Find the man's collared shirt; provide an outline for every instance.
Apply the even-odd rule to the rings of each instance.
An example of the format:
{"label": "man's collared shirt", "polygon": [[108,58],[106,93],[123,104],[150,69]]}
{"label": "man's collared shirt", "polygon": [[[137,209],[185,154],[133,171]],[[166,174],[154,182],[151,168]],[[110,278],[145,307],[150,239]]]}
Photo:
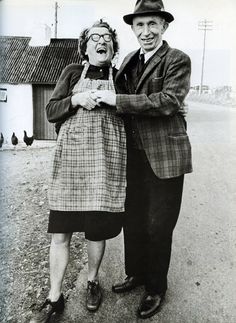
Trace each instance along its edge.
{"label": "man's collared shirt", "polygon": [[151,51],[146,53],[145,54],[142,48],[140,50],[140,54],[144,54],[144,63],[146,63],[156,52],[163,44],[163,41],[161,41],[157,47]]}

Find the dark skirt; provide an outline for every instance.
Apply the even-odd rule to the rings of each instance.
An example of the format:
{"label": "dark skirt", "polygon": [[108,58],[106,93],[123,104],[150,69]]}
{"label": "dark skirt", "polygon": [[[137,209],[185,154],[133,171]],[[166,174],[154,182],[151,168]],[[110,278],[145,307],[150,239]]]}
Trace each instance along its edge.
{"label": "dark skirt", "polygon": [[62,233],[81,232],[85,232],[85,238],[92,241],[98,241],[110,239],[116,237],[121,231],[123,220],[124,212],[112,213],[114,212],[94,211],[60,211],[50,210],[48,229],[48,233]]}

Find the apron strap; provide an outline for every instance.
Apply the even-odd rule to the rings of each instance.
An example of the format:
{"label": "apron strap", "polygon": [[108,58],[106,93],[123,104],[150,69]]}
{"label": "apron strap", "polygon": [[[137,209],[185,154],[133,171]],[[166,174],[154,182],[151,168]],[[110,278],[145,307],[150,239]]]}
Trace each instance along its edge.
{"label": "apron strap", "polygon": [[[85,64],[79,80],[78,81],[75,85],[73,91],[72,89],[73,94],[77,92],[79,88],[79,84],[83,81],[85,80],[90,64],[91,63],[87,62]],[[111,65],[109,68],[109,73],[108,80],[102,80],[108,83],[108,89],[114,92],[115,92],[115,88],[113,80],[113,70]]]}
{"label": "apron strap", "polygon": [[84,80],[85,78],[90,65],[89,62],[86,62],[83,69],[80,79],[80,80]]}

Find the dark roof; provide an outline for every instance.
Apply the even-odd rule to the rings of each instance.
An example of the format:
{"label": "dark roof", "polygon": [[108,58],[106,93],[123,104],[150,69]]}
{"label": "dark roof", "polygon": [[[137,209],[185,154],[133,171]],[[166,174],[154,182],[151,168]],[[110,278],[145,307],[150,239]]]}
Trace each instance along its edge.
{"label": "dark roof", "polygon": [[43,50],[36,64],[36,66],[30,78],[30,83],[55,83],[58,79],[62,71],[68,64],[75,63],[79,62],[78,45],[78,39],[51,39],[50,45],[46,46]]}
{"label": "dark roof", "polygon": [[0,45],[1,51],[0,60],[0,83],[38,83],[55,84],[57,81],[64,67],[71,63],[75,63],[80,61],[78,51],[78,39],[51,39],[49,46],[30,46],[29,44],[31,37],[0,36]]}
{"label": "dark roof", "polygon": [[43,49],[42,47],[30,47],[29,45],[30,37],[7,37],[1,36],[0,39],[1,56],[0,65],[1,70],[0,77],[0,81],[8,83],[22,83],[27,82],[30,74],[34,68],[39,57]]}

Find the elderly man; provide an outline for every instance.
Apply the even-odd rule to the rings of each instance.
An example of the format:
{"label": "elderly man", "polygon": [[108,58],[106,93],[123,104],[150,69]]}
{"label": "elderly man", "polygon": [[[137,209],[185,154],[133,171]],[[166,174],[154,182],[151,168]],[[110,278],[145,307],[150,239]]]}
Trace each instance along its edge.
{"label": "elderly man", "polygon": [[181,51],[170,47],[162,37],[169,24],[175,19],[171,14],[165,11],[161,0],[138,0],[133,13],[123,17],[124,21],[130,25],[141,47],[142,48],[129,54],[124,60],[116,77],[116,82],[118,94],[113,94],[107,91],[97,92],[98,101],[117,107],[117,113],[124,115],[126,126],[128,150],[128,159],[127,176],[128,182],[126,208],[126,216],[124,222],[125,260],[125,266],[127,277],[124,282],[113,286],[113,291],[117,293],[129,291],[140,285],[145,285],[145,293],[141,299],[138,309],[138,316],[144,319],[153,316],[160,308],[167,289],[167,275],[169,267],[171,254],[172,236],[179,214],[182,196],[184,174],[192,171],[190,142],[186,130],[186,121],[180,111],[181,106],[189,90],[190,83],[191,63],[189,57]]}

